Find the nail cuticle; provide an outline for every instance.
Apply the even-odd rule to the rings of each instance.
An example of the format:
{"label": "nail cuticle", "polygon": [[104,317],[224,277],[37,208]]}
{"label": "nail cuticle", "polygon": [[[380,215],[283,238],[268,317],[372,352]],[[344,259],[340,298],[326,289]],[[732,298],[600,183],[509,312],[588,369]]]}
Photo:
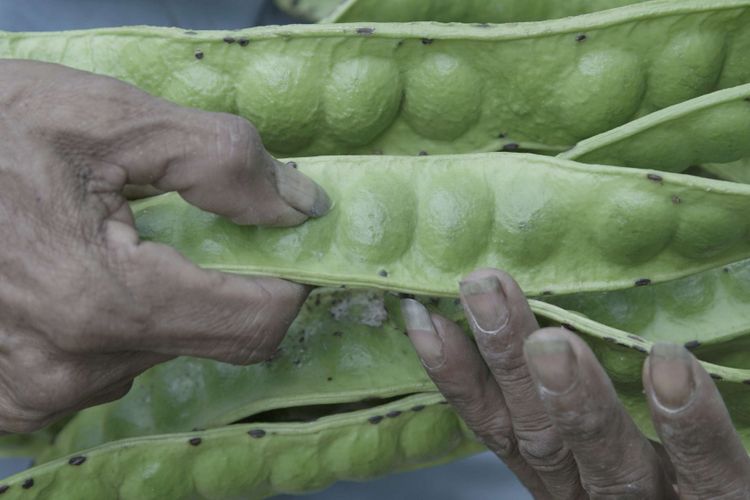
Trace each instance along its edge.
{"label": "nail cuticle", "polygon": [[420,360],[426,369],[433,370],[440,368],[445,363],[444,348],[444,343],[442,338],[432,322],[431,316],[425,307],[420,303],[413,299],[403,299],[401,302],[401,308],[407,328],[407,332],[419,355]]}
{"label": "nail cuticle", "polygon": [[657,343],[652,348],[648,361],[648,375],[651,387],[651,399],[662,411],[673,414],[683,411],[690,406],[695,399],[697,384],[691,356],[683,346],[665,343]]}
{"label": "nail cuticle", "polygon": [[486,335],[495,336],[506,330],[510,320],[510,313],[506,302],[507,298],[499,279],[495,276],[488,276],[475,280],[467,280],[459,282],[459,286],[468,319],[474,331]]}

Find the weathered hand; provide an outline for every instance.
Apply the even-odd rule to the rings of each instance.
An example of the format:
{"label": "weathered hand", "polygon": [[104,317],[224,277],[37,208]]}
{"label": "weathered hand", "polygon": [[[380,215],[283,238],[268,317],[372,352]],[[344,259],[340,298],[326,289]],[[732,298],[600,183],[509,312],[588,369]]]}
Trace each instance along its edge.
{"label": "weathered hand", "polygon": [[329,199],[319,187],[300,173],[268,156],[255,129],[243,119],[229,115],[185,109],[153,97],[122,82],[50,64],[0,60],[0,382],[0,431],[24,432],[36,429],[69,412],[123,396],[138,373],[154,364],[182,354],[242,364],[261,360],[272,355],[309,291],[305,287],[280,280],[248,278],[200,270],[169,247],[139,241],[128,205],[121,192],[126,183],[152,186],[165,191],[176,190],[189,202],[243,224],[293,225],[328,211]]}
{"label": "weathered hand", "polygon": [[402,305],[409,335],[431,378],[477,436],[513,470],[535,497],[559,499],[602,498],[662,499],[747,498],[750,494],[750,460],[739,439],[713,381],[688,351],[672,344],[656,344],[643,367],[643,380],[653,421],[664,447],[661,451],[641,434],[618,400],[610,380],[585,342],[569,331],[559,328],[540,329],[521,290],[511,277],[500,271],[478,270],[461,282],[461,300],[476,340],[475,346],[457,325],[428,311],[415,300],[406,299]]}

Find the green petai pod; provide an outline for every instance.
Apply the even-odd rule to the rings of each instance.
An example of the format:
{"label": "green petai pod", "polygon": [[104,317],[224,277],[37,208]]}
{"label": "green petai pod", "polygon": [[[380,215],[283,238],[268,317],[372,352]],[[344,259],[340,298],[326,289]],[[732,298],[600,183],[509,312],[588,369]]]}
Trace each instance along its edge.
{"label": "green petai pod", "polygon": [[750,82],[750,0],[685,0],[646,2],[579,16],[533,23],[468,25],[427,23],[380,24],[376,23],[265,27],[233,32],[199,32],[157,28],[131,27],[55,33],[0,33],[0,57],[49,61],[118,78],[184,105],[239,114],[254,123],[272,154],[302,156],[330,154],[435,154],[503,150],[524,150],[551,153],[567,150],[579,141],[611,129],[650,112],[713,91]]}
{"label": "green petai pod", "polygon": [[171,245],[202,267],[237,273],[281,276],[310,284],[370,287],[424,295],[457,296],[459,279],[475,267],[499,267],[513,274],[529,296],[623,289],[671,280],[749,257],[748,218],[750,211],[750,186],[675,174],[580,164],[537,155],[494,153],[471,155],[411,157],[400,156],[318,157],[294,160],[300,169],[321,184],[335,201],[331,214],[294,228],[244,228],[188,205],[173,193],[132,204],[141,237]]}
{"label": "green petai pod", "polygon": [[703,164],[700,168],[710,176],[721,179],[739,183],[750,184],[750,157],[743,158],[745,159],[727,163],[713,163]]}
{"label": "green petai pod", "polygon": [[403,22],[426,21],[472,23],[503,23],[546,20],[579,15],[641,2],[642,0],[569,0],[562,2],[558,0],[464,0],[459,2],[454,0],[346,0],[341,2],[319,20],[324,23],[375,22]]}
{"label": "green petai pod", "polygon": [[313,22],[319,21],[328,16],[341,4],[343,0],[274,0],[275,5],[281,10],[292,16],[305,20]]}
{"label": "green petai pod", "polygon": [[[561,158],[580,162],[679,172],[687,170],[691,166],[709,163],[721,164],[750,159],[750,95],[750,83],[718,91],[665,108],[606,132],[580,142],[573,148],[557,156]],[[746,162],[735,169],[741,172]],[[726,172],[733,171],[730,166]]]}

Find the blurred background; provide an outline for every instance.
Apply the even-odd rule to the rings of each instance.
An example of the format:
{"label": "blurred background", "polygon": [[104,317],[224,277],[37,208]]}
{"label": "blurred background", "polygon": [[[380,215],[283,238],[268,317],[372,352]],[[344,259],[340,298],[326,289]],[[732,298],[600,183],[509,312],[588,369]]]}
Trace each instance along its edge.
{"label": "blurred background", "polygon": [[[48,31],[129,25],[177,26],[189,29],[232,29],[269,24],[286,24],[300,22],[277,9],[270,0],[0,0],[0,30],[15,31]],[[486,453],[447,465],[419,471],[394,475],[366,483],[339,483],[322,492],[302,497],[290,496],[277,496],[274,500],[287,500],[298,498],[312,500],[393,499],[472,500],[493,498],[526,500],[532,498],[510,472],[494,455]],[[30,459],[20,457],[0,460],[0,479],[21,471],[31,465]]]}

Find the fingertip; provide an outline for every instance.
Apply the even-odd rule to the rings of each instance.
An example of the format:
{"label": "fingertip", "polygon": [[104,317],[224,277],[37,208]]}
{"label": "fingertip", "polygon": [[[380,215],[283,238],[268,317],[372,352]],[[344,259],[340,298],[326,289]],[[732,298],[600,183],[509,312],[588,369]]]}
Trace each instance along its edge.
{"label": "fingertip", "polygon": [[292,162],[284,163],[274,160],[276,172],[276,186],[280,196],[289,206],[309,217],[317,218],[327,214],[331,208],[332,202],[325,190],[317,183],[296,168],[296,163]]}

